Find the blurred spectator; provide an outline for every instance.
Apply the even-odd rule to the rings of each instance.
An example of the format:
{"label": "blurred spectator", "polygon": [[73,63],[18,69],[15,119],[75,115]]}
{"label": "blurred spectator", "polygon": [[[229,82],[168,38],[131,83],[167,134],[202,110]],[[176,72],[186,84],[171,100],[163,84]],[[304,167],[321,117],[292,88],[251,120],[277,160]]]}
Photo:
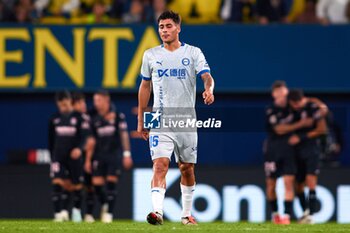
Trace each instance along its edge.
{"label": "blurred spectator", "polygon": [[[305,8],[305,1],[308,1],[306,0],[298,0],[287,3],[287,12],[288,10],[287,22],[291,23],[296,21],[297,17],[298,17],[304,12]],[[287,0],[285,1],[289,1],[291,0]]]}
{"label": "blurred spectator", "polygon": [[19,0],[16,4],[14,9],[15,11],[15,16],[16,22],[21,23],[31,22],[31,15],[34,8],[31,0]]}
{"label": "blurred spectator", "polygon": [[321,23],[325,25],[332,24],[340,24],[347,23],[348,19],[346,15],[347,4],[349,3],[349,0],[319,0],[317,6],[316,10],[317,16]]}
{"label": "blurred spectator", "polygon": [[111,17],[117,19],[121,19],[123,14],[124,14],[126,2],[126,0],[113,0],[111,5],[110,16]]}
{"label": "blurred spectator", "polygon": [[0,2],[4,7],[5,5],[5,9],[9,9],[10,10],[14,9],[16,4],[18,1],[19,0],[0,0]]}
{"label": "blurred spectator", "polygon": [[269,23],[272,22],[287,22],[287,14],[288,14],[286,2],[283,0],[257,0],[257,11],[259,19],[259,23],[264,25]]}
{"label": "blurred spectator", "polygon": [[350,21],[350,1],[349,1],[346,7],[346,15],[349,23]]}
{"label": "blurred spectator", "polygon": [[251,22],[255,21],[255,0],[223,0],[223,5],[221,11],[221,18],[226,22]]}
{"label": "blurred spectator", "polygon": [[92,7],[92,13],[88,15],[87,20],[88,23],[108,23],[109,19],[109,18],[106,13],[108,9],[108,6],[105,5],[104,1],[100,0],[96,0]]}
{"label": "blurred spectator", "polygon": [[182,19],[185,23],[216,23],[220,22],[220,17],[219,19],[220,12],[221,0],[174,0],[168,5],[169,9],[177,12],[181,15]]}
{"label": "blurred spectator", "polygon": [[125,23],[135,23],[142,22],[143,18],[144,8],[142,3],[141,0],[132,0],[130,7],[129,12],[124,14],[122,17],[122,21]]}
{"label": "blurred spectator", "polygon": [[81,13],[86,14],[88,14],[93,13],[93,9],[96,4],[104,5],[106,13],[107,12],[109,12],[111,8],[112,2],[112,0],[80,0],[80,9]]}
{"label": "blurred spectator", "polygon": [[166,11],[167,9],[167,5],[166,0],[153,0],[151,4],[150,9],[146,14],[146,20],[149,22],[153,23],[157,23],[158,18],[162,12]]}
{"label": "blurred spectator", "polygon": [[79,11],[80,1],[78,0],[36,0],[35,3],[35,8],[40,16],[41,16],[45,13],[50,16],[65,16],[69,17],[73,15],[77,15],[78,11]]}
{"label": "blurred spectator", "polygon": [[7,4],[6,5],[4,1],[0,1],[0,22],[3,22],[14,21],[14,16],[12,10],[11,12],[12,7],[11,9]]}
{"label": "blurred spectator", "polygon": [[318,23],[318,20],[316,16],[316,6],[317,0],[306,0],[305,7],[304,11],[296,18],[295,22],[300,23],[307,24],[311,24]]}

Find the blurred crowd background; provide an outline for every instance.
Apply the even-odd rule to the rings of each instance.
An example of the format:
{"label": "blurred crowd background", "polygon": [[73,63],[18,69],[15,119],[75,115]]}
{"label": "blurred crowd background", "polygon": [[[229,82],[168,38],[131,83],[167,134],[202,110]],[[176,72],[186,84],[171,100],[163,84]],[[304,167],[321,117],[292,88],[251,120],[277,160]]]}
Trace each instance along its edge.
{"label": "blurred crowd background", "polygon": [[211,24],[230,23],[259,24],[282,23],[289,24],[293,23],[304,24],[344,24],[350,22],[350,0],[0,0],[0,22],[64,24],[127,23],[155,23],[157,18],[163,10],[170,9],[179,12],[183,19],[183,23],[194,24]]}

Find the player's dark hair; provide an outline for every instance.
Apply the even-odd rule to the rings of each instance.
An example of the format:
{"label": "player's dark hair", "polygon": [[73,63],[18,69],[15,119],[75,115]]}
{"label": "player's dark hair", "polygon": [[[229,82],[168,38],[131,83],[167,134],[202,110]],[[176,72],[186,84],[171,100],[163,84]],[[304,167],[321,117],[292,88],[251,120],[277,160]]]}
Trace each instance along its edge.
{"label": "player's dark hair", "polygon": [[72,99],[70,92],[69,92],[66,90],[62,91],[56,92],[55,96],[55,100],[58,102],[62,101],[66,99]]}
{"label": "player's dark hair", "polygon": [[283,87],[287,87],[287,85],[285,81],[281,80],[278,80],[274,81],[274,82],[271,87],[271,90],[273,90],[277,88]]}
{"label": "player's dark hair", "polygon": [[291,91],[290,89],[288,96],[288,100],[292,101],[297,102],[303,99],[304,98],[304,94],[302,90],[300,89],[292,89]]}
{"label": "player's dark hair", "polygon": [[80,92],[73,92],[72,95],[72,100],[73,104],[81,100],[85,100],[85,96],[84,93]]}
{"label": "player's dark hair", "polygon": [[99,95],[107,97],[110,97],[110,93],[106,90],[105,89],[101,89],[97,91],[96,90],[95,95]]}
{"label": "player's dark hair", "polygon": [[159,24],[160,20],[171,19],[176,23],[174,24],[180,24],[181,22],[181,18],[179,14],[173,11],[169,10],[164,12],[158,17],[158,22]]}

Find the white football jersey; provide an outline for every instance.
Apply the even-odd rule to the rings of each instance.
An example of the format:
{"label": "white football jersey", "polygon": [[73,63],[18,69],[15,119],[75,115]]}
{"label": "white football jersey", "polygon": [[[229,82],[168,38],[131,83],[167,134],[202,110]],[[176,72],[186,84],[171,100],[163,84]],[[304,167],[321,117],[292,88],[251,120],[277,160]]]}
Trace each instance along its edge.
{"label": "white football jersey", "polygon": [[154,94],[154,108],[194,108],[196,96],[196,79],[206,72],[210,72],[209,66],[202,51],[198,48],[184,43],[182,43],[180,47],[174,51],[169,51],[162,45],[146,50],[143,57],[143,61],[141,69],[141,75],[144,80],[151,80]]}

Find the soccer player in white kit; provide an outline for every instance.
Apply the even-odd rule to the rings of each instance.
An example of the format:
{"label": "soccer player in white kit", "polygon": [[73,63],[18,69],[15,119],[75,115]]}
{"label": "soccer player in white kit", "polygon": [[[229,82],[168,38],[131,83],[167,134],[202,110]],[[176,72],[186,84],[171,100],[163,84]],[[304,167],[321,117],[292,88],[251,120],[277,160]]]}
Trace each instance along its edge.
{"label": "soccer player in white kit", "polygon": [[172,108],[182,109],[189,108],[194,110],[196,94],[196,79],[200,77],[203,80],[205,89],[202,95],[205,104],[209,105],[214,102],[214,81],[210,73],[210,69],[203,54],[199,48],[184,43],[179,41],[179,34],[181,30],[180,23],[180,17],[177,13],[170,11],[166,11],[160,15],[158,19],[159,33],[163,44],[145,51],[141,71],[142,81],[139,88],[138,99],[139,103],[138,108],[138,131],[146,141],[150,137],[150,147],[153,164],[153,176],[151,184],[151,195],[153,210],[147,217],[147,221],[151,224],[163,224],[163,204],[166,188],[166,176],[173,151],[181,173],[180,185],[182,196],[182,211],[181,222],[185,225],[195,225],[197,224],[191,213],[195,183],[194,165],[197,160],[197,131],[190,132],[155,132],[151,130],[150,135],[144,127],[144,113],[146,109],[150,98],[151,90],[153,87],[154,99],[154,103],[153,108],[161,109]]}

